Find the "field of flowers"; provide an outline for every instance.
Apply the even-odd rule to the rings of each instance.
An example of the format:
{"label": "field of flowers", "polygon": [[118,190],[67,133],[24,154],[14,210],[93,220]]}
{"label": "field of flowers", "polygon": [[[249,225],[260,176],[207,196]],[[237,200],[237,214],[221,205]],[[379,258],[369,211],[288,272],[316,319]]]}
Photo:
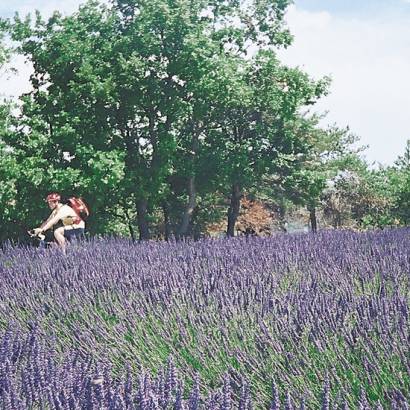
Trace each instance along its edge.
{"label": "field of flowers", "polygon": [[120,239],[100,239],[69,247],[66,257],[58,251],[7,246],[0,250],[0,409],[11,409],[315,409],[410,409],[410,229],[398,229],[365,233],[344,231],[294,235],[280,235],[269,238],[242,238],[161,243],[157,242],[135,243]]}

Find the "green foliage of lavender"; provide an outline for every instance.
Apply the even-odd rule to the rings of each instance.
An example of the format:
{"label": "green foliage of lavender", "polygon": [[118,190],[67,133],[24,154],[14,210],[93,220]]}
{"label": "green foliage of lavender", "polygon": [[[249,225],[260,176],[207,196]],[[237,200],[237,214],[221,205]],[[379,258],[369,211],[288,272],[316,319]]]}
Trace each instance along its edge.
{"label": "green foliage of lavender", "polygon": [[137,244],[121,239],[101,239],[70,247],[66,256],[55,250],[7,247],[0,251],[0,324],[3,334],[0,356],[0,401],[11,408],[116,408],[133,409],[204,408],[208,409],[293,408],[406,408],[410,402],[410,354],[409,313],[410,291],[410,229],[400,229],[363,233],[346,231],[322,232],[316,235],[281,235],[269,238],[242,238],[185,242],[146,242]]}

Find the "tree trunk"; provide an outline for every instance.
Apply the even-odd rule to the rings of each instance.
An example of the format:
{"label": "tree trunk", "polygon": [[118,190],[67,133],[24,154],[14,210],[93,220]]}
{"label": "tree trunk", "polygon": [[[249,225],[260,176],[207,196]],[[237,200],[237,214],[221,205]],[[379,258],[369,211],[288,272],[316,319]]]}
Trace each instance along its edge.
{"label": "tree trunk", "polygon": [[309,216],[311,228],[312,232],[315,233],[317,232],[317,222],[316,209],[313,205],[312,207],[309,207],[309,211],[310,215]]}
{"label": "tree trunk", "polygon": [[191,175],[188,180],[188,202],[183,214],[181,223],[178,229],[177,234],[177,238],[182,238],[180,237],[186,236],[192,217],[196,204],[196,198],[195,177]]}
{"label": "tree trunk", "polygon": [[340,228],[342,224],[342,220],[341,213],[339,210],[336,210],[334,213],[333,223],[333,227],[336,229]]}
{"label": "tree trunk", "polygon": [[129,221],[128,226],[130,233],[132,241],[135,242],[135,232],[133,226],[131,222],[130,223]]}
{"label": "tree trunk", "polygon": [[197,223],[193,224],[193,222],[197,217],[199,212],[199,208],[198,205],[196,205],[192,215],[191,218],[190,228],[188,232],[193,238],[196,242],[198,240],[202,237],[201,226],[201,225]]}
{"label": "tree trunk", "polygon": [[239,215],[240,205],[240,201],[242,197],[241,190],[239,184],[234,183],[232,187],[231,199],[230,204],[228,211],[228,217],[227,236],[232,237],[235,235],[235,226],[237,219]]}
{"label": "tree trunk", "polygon": [[188,178],[187,190],[188,192],[188,201],[183,213],[180,225],[177,231],[176,236],[178,239],[187,235],[188,228],[192,218],[192,215],[196,205],[196,198],[195,175],[195,165],[196,155],[199,148],[199,136],[202,130],[201,124],[198,124],[198,128],[194,128],[193,130],[191,146],[191,150],[189,159],[191,168],[191,174]]}
{"label": "tree trunk", "polygon": [[287,232],[286,210],[286,208],[284,204],[282,203],[281,202],[277,208],[277,209],[279,220],[279,226],[282,232]]}
{"label": "tree trunk", "polygon": [[130,217],[128,212],[126,210],[125,212],[126,217],[128,225],[128,226],[130,233],[132,241],[135,242],[135,233],[132,221]]}
{"label": "tree trunk", "polygon": [[162,207],[164,218],[164,237],[166,241],[168,241],[170,237],[171,233],[170,221],[169,208],[167,203],[165,202],[163,202]]}
{"label": "tree trunk", "polygon": [[[126,150],[125,165],[125,172],[126,178],[129,178],[130,182],[135,183],[135,178],[137,166],[137,162],[138,150],[135,145],[136,137],[134,133],[135,130],[130,129],[126,124],[120,130],[123,138]],[[150,238],[149,228],[147,218],[147,199],[138,199],[135,204],[137,213],[137,222],[139,233],[139,240],[146,240]],[[124,123],[124,119],[122,116],[123,112],[119,110],[118,114],[120,123]],[[131,225],[129,225],[130,229]]]}
{"label": "tree trunk", "polygon": [[139,232],[139,239],[142,240],[146,240],[150,239],[150,235],[148,223],[147,218],[147,200],[145,199],[141,199],[136,202],[137,212],[137,216]]}

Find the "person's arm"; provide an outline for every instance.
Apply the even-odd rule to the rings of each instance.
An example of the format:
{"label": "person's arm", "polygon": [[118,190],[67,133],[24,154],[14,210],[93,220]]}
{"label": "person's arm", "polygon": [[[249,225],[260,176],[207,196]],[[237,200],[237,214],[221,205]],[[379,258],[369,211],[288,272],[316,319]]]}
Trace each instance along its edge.
{"label": "person's arm", "polygon": [[52,211],[50,215],[47,219],[47,220],[42,223],[39,228],[43,229],[46,224],[53,219],[54,216],[55,218],[56,212],[54,211]]}
{"label": "person's arm", "polygon": [[60,219],[59,214],[58,216],[58,212],[55,216],[48,221],[46,223],[41,229],[43,230],[41,231],[46,231],[56,224]]}
{"label": "person's arm", "polygon": [[58,211],[56,212],[52,212],[48,219],[38,228],[37,227],[34,231],[37,233],[40,233],[46,231],[56,224],[61,218]]}

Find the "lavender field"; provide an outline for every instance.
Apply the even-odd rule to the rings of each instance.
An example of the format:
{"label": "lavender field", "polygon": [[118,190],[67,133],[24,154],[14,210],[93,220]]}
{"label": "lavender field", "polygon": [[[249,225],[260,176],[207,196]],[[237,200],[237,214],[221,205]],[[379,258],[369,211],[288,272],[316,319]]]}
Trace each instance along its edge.
{"label": "lavender field", "polygon": [[281,235],[269,238],[242,238],[171,243],[149,242],[138,244],[118,239],[102,239],[71,246],[65,256],[58,251],[6,246],[0,253],[0,409],[353,409],[410,409],[410,334],[409,329],[410,277],[410,229],[400,229],[365,233],[343,231],[296,235]]}

